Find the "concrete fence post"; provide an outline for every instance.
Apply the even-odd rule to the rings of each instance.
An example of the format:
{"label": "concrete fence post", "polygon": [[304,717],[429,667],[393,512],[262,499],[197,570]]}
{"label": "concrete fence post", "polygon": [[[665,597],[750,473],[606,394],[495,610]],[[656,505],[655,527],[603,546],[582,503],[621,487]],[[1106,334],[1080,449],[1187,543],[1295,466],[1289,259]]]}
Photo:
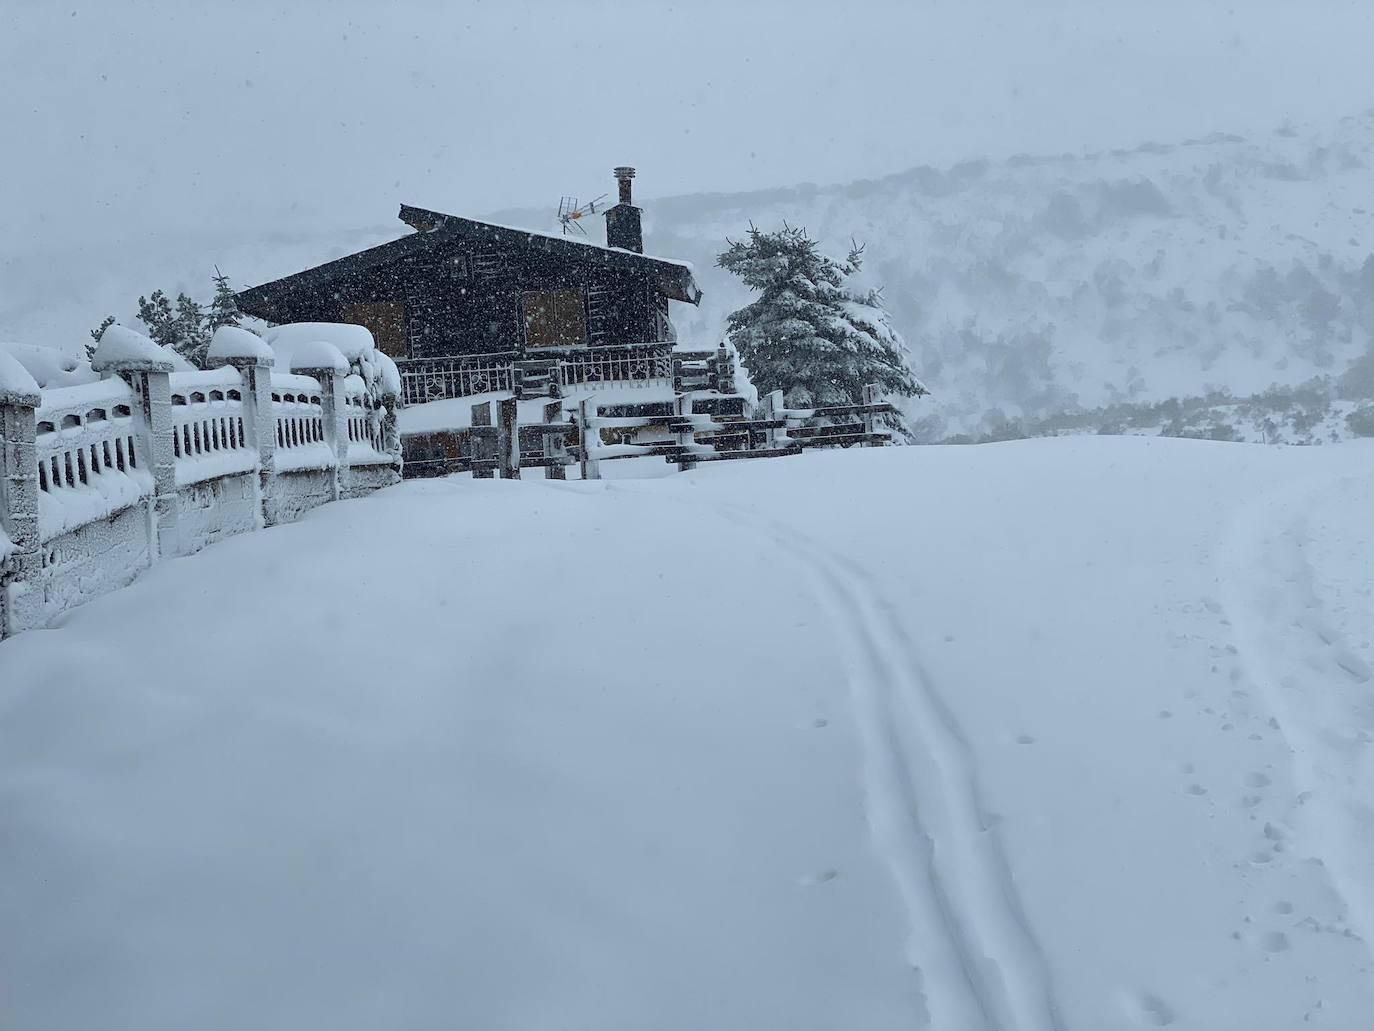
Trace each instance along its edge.
{"label": "concrete fence post", "polygon": [[384,451],[392,456],[392,466],[398,479],[403,476],[403,450],[397,411],[401,403],[401,396],[394,394],[386,394],[379,399],[382,406],[381,437]]}
{"label": "concrete fence post", "polygon": [[271,489],[276,447],[275,418],[271,388],[271,369],[274,363],[272,358],[264,356],[255,358],[226,358],[224,363],[239,370],[243,385],[241,391],[243,420],[246,443],[258,453],[259,471],[255,486],[259,527],[266,524],[265,504]]}
{"label": "concrete fence post", "polygon": [[174,442],[175,429],[170,388],[171,361],[147,357],[138,357],[104,362],[92,361],[97,372],[115,372],[128,382],[139,400],[144,445],[154,483],[154,492],[150,500],[149,553],[151,561],[180,555],[179,513]]}
{"label": "concrete fence post", "polygon": [[0,559],[0,639],[41,624],[43,614],[42,573],[42,556],[39,520],[39,489],[35,438],[36,428],[35,411],[42,402],[35,383],[32,390],[27,384],[10,384],[11,389],[0,388],[0,529],[13,547],[10,554]]}
{"label": "concrete fence post", "polygon": [[295,368],[295,372],[313,377],[320,383],[322,416],[324,440],[334,455],[331,484],[331,500],[335,502],[346,494],[350,478],[348,425],[344,389],[347,370],[339,371],[336,367],[320,366]]}

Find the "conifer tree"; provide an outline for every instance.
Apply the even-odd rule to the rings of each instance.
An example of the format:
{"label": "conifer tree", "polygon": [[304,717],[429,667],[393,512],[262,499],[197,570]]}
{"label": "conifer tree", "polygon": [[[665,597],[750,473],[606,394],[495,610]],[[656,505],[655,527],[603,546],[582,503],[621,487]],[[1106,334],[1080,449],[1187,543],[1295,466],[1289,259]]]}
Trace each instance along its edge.
{"label": "conifer tree", "polygon": [[198,303],[184,293],[178,293],[174,303],[162,290],[155,290],[150,297],[140,296],[138,300],[138,317],[149,330],[149,336],[158,344],[172,349],[198,368],[203,368],[210,338],[206,326],[205,315]]}
{"label": "conifer tree", "polygon": [[85,350],[88,362],[93,358],[96,346],[98,345],[106,329],[116,322],[115,316],[111,315],[107,315],[102,321],[98,327],[89,332],[93,342],[85,345]]}
{"label": "conifer tree", "polygon": [[216,267],[213,279],[214,287],[214,294],[206,315],[207,330],[211,334],[222,326],[239,326],[242,316],[237,305],[235,294],[229,284],[228,276],[224,274]]}
{"label": "conifer tree", "polygon": [[777,232],[764,232],[751,225],[748,241],[731,241],[716,263],[736,275],[760,295],[758,299],[728,316],[728,335],[761,391],[783,390],[789,405],[803,407],[861,402],[865,384],[877,383],[885,396],[920,396],[928,392],[911,371],[907,346],[893,326],[877,289],[857,291],[847,281],[862,268],[862,246],[854,245],[843,263],[822,254],[804,230],[785,225]]}

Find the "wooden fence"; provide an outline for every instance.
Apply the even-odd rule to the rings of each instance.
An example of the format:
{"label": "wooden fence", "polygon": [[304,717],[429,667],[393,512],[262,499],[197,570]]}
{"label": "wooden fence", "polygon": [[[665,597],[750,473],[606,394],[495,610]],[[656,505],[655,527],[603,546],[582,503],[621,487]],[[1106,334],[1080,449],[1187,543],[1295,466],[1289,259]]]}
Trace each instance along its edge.
{"label": "wooden fence", "polygon": [[896,411],[890,403],[877,401],[877,387],[868,386],[862,403],[803,409],[786,408],[780,391],[766,396],[756,413],[746,413],[743,399],[737,396],[699,397],[680,395],[673,401],[602,405],[593,395],[572,407],[557,399],[544,404],[541,423],[519,423],[519,403],[515,397],[474,405],[470,428],[409,434],[402,437],[405,477],[429,477],[468,472],[479,478],[519,478],[521,468],[542,468],[550,478],[564,479],[568,465],[578,466],[582,479],[599,479],[601,462],[655,456],[686,470],[705,462],[781,457],[820,447],[881,446],[890,442],[890,436],[876,427],[877,417]]}
{"label": "wooden fence", "polygon": [[568,390],[603,384],[624,387],[671,386],[676,393],[692,390],[734,391],[734,358],[723,346],[713,351],[675,351],[670,342],[565,349],[514,351],[447,358],[398,360],[404,402],[408,405],[488,393],[512,393],[519,398],[560,397]]}

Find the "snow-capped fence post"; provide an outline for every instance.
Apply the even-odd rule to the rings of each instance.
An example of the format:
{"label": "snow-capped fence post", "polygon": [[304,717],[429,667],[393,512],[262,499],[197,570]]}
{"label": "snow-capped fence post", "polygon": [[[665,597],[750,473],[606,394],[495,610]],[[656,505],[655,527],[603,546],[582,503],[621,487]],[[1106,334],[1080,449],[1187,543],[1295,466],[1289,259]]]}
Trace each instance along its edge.
{"label": "snow-capped fence post", "polygon": [[[114,357],[103,355],[99,347],[92,359],[92,368],[97,372],[111,372],[119,375],[129,383],[140,403],[142,428],[154,483],[149,526],[149,556],[154,562],[163,556],[177,556],[181,552],[179,527],[180,503],[176,479],[175,424],[172,409],[170,378],[173,362],[160,356],[161,349],[141,338],[126,348],[114,347]],[[112,326],[101,339],[102,346],[111,339],[111,331],[120,327]]]}
{"label": "snow-capped fence post", "polygon": [[502,479],[520,479],[520,446],[518,416],[518,401],[516,397],[501,398],[499,405],[499,426],[498,443],[500,463],[500,475]]}
{"label": "snow-capped fence post", "polygon": [[[560,433],[547,432],[542,435],[543,455],[545,459],[545,475],[547,479],[558,480],[566,480],[567,449],[565,437]],[[545,404],[543,410],[543,420],[545,424],[552,425],[562,421],[562,404],[558,401],[552,401]]]}
{"label": "snow-capped fence post", "polygon": [[580,461],[581,479],[586,480],[600,478],[599,463],[596,452],[600,442],[600,430],[593,425],[598,407],[597,401],[593,398],[582,398],[578,410],[578,417],[580,440]]}
{"label": "snow-capped fence post", "polygon": [[275,457],[275,424],[271,388],[271,371],[274,361],[273,357],[264,355],[253,357],[227,357],[220,360],[239,371],[243,384],[241,391],[243,419],[246,440],[249,446],[257,451],[259,467],[255,488],[259,523],[265,523],[264,503],[269,491]]}
{"label": "snow-capped fence post", "polygon": [[0,351],[0,545],[6,537],[13,549],[7,557],[0,549],[0,639],[41,624],[42,612],[41,574],[42,558],[39,523],[39,488],[37,463],[35,411],[42,401],[37,385],[18,363]]}
{"label": "snow-capped fence post", "polygon": [[674,355],[671,360],[672,378],[672,387],[675,395],[681,395],[684,391],[684,363],[681,357]]}
{"label": "snow-capped fence post", "polygon": [[470,436],[474,478],[494,478],[494,471],[486,463],[495,457],[490,448],[491,434],[489,430],[492,426],[491,401],[471,405],[471,425],[474,431]]}
{"label": "snow-capped fence post", "polygon": [[325,442],[334,456],[334,463],[331,471],[330,486],[331,500],[338,501],[347,491],[350,468],[348,458],[349,442],[344,380],[347,374],[347,366],[344,362],[341,368],[337,365],[293,365],[293,372],[314,378],[320,383],[321,415]]}
{"label": "snow-capped fence post", "polygon": [[693,406],[693,400],[689,394],[680,394],[676,397],[675,408],[677,417],[681,420],[687,420],[688,424],[685,428],[678,430],[675,435],[676,443],[683,449],[682,456],[677,463],[678,470],[684,472],[696,468],[697,462],[691,458],[691,449],[695,443],[695,432],[690,423]]}

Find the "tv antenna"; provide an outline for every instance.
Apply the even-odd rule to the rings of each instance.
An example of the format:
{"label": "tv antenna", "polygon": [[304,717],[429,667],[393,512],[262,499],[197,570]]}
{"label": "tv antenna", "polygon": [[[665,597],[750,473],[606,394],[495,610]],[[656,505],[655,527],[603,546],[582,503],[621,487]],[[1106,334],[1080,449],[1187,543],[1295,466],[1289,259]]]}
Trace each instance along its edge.
{"label": "tv antenna", "polygon": [[586,231],[581,224],[582,220],[593,214],[597,213],[598,207],[604,200],[606,195],[604,194],[584,205],[580,205],[576,197],[566,196],[561,198],[558,211],[558,219],[564,235],[575,232],[586,237]]}

